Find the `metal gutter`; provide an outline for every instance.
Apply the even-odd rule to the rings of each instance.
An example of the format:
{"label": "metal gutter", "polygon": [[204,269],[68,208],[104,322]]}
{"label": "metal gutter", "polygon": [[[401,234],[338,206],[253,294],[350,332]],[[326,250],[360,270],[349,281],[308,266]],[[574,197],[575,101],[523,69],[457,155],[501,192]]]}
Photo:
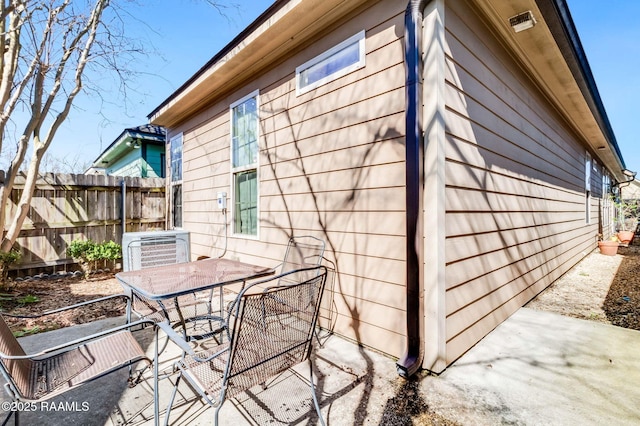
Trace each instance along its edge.
{"label": "metal gutter", "polygon": [[406,378],[410,377],[421,368],[424,354],[423,345],[423,319],[420,314],[421,310],[421,281],[424,277],[423,238],[423,222],[421,218],[423,211],[424,141],[422,125],[422,88],[423,66],[421,57],[422,47],[422,33],[423,11],[429,0],[412,0],[408,3],[405,13],[405,33],[406,107],[405,113],[406,135],[405,142],[406,156],[406,309],[407,343],[405,354],[398,360],[396,367],[399,375]]}
{"label": "metal gutter", "polygon": [[563,56],[593,113],[606,139],[618,158],[622,169],[626,168],[621,152],[598,90],[589,64],[567,4],[565,0],[535,0]]}

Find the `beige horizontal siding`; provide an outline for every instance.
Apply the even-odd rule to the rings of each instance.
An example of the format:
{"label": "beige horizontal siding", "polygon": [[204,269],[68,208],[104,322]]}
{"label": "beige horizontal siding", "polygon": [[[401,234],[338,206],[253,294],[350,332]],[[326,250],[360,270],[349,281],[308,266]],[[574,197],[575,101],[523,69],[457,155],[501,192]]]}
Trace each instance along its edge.
{"label": "beige horizontal siding", "polygon": [[[471,305],[472,309],[465,309],[456,313],[448,318],[448,326],[451,330],[452,337],[447,341],[447,363],[451,363],[468,350],[468,343],[470,339],[481,339],[497,325],[504,320],[514,311],[531,299],[574,265],[574,259],[590,247],[589,243],[583,243],[563,253],[560,258],[552,260],[555,264],[560,265],[555,269],[549,270],[547,266],[541,267],[539,272],[539,278],[534,276],[524,282],[514,281],[503,287],[505,291],[512,291],[519,289],[523,290],[515,296],[498,294],[487,297],[490,302],[482,301],[477,306]],[[506,301],[496,309],[496,300],[502,298]],[[463,330],[456,334],[457,330]]]}
{"label": "beige horizontal siding", "polygon": [[[327,132],[322,129],[308,137],[303,138],[298,135],[294,138],[291,132],[285,131],[280,134],[264,135],[265,147],[261,153],[261,162],[267,165],[269,156],[277,156],[276,163],[298,158],[312,157],[322,154],[330,155],[341,164],[347,163],[352,167],[362,164],[372,164],[371,155],[383,156],[381,162],[392,162],[404,159],[403,136],[404,117],[402,111],[373,118],[367,117],[364,121],[342,122],[342,126]],[[327,123],[318,121],[308,123],[310,130],[315,123],[329,128]],[[379,144],[372,148],[374,142],[390,141],[390,144]]]}
{"label": "beige horizontal siding", "polygon": [[[517,247],[523,256],[527,250],[525,244],[535,243],[543,247],[555,246],[554,241],[564,241],[571,232],[578,232],[580,236],[584,231],[581,223],[574,221],[561,224],[541,225],[502,230],[497,232],[462,236],[453,238],[448,238],[446,244],[446,258],[447,264],[451,264],[475,257],[480,253],[491,253],[502,250],[508,247]],[[448,282],[454,287],[454,279]]]}
{"label": "beige horizontal siding", "polygon": [[353,298],[337,294],[334,298],[338,321],[342,320],[346,322],[351,321],[355,318],[358,324],[364,326],[377,328],[391,332],[395,332],[403,327],[404,324],[402,318],[401,311],[387,306],[374,304],[367,300]]}
{"label": "beige horizontal siding", "polygon": [[[316,193],[331,191],[336,192],[343,191],[352,192],[385,187],[400,188],[404,187],[404,163],[395,163],[372,166],[364,166],[349,168],[345,168],[341,170],[329,170],[315,173],[308,171],[306,165],[300,166],[291,163],[291,168],[297,171],[300,175],[288,178],[279,177],[275,179],[261,182],[261,196],[266,197],[274,195],[281,195],[282,192],[291,193],[290,189],[306,190],[311,189]],[[300,187],[299,183],[302,172],[305,172],[306,188]],[[332,165],[331,158],[326,158],[326,165]],[[319,163],[325,164],[321,159]],[[280,175],[280,167],[277,174]]]}
{"label": "beige horizontal siding", "polygon": [[520,212],[516,215],[509,212],[474,212],[473,221],[468,221],[468,214],[465,210],[460,212],[451,212],[447,215],[446,234],[450,237],[473,234],[481,234],[503,230],[543,226],[551,224],[556,224],[577,221],[582,223],[582,219],[576,219],[575,212]]}
{"label": "beige horizontal siding", "polygon": [[398,350],[398,348],[403,348],[406,344],[406,338],[404,334],[398,333],[381,328],[372,326],[350,318],[350,316],[341,316],[336,320],[336,324],[333,328],[335,333],[345,337],[361,344],[366,344],[371,346],[371,342],[378,342],[376,347],[385,347],[380,351],[391,356],[398,357],[402,355],[402,349]]}
{"label": "beige horizontal siding", "polygon": [[461,3],[447,2],[446,22],[447,54],[445,99],[446,105],[446,297],[447,364],[456,359],[503,320],[569,269],[593,246],[597,223],[597,200],[592,200],[592,225],[585,224],[584,164],[585,150],[563,120],[473,12]]}
{"label": "beige horizontal siding", "polygon": [[[243,87],[234,87],[201,112],[187,119],[170,133],[184,132],[183,173],[184,226],[192,232],[192,255],[220,255],[225,243],[223,214],[216,207],[216,192],[225,191],[231,197],[229,104],[258,89],[260,122],[259,193],[260,226],[258,239],[233,236],[230,224],[227,257],[273,267],[282,260],[289,235],[314,235],[327,241],[327,258],[338,270],[333,292],[325,294],[331,300],[323,303],[322,322],[332,316],[336,332],[398,357],[404,349],[405,266],[404,205],[404,76],[402,32],[405,5],[395,2],[377,2],[349,21],[332,29],[299,51],[293,51],[276,66]],[[362,29],[366,30],[366,67],[300,96],[295,94],[295,68]]]}
{"label": "beige horizontal siding", "polygon": [[[292,229],[307,231],[307,235],[319,232],[330,232],[343,233],[347,236],[351,234],[374,234],[398,236],[404,236],[405,211],[370,211],[365,214],[356,214],[350,211],[314,212],[291,210],[291,215],[286,221]],[[282,231],[282,227],[276,227],[266,222],[261,228],[264,230],[276,228]],[[287,211],[278,211],[272,210],[273,215],[277,212],[283,214]]]}
{"label": "beige horizontal siding", "polygon": [[261,208],[266,213],[273,210],[287,210],[289,206],[293,206],[298,211],[344,211],[365,212],[373,210],[378,211],[391,210],[404,204],[404,191],[394,188],[376,188],[374,189],[352,189],[339,191],[319,192],[297,192],[293,189],[288,193],[269,196],[261,196]]}
{"label": "beige horizontal siding", "polygon": [[[488,170],[517,178],[535,181],[544,186],[556,186],[564,189],[568,186],[572,187],[575,192],[584,186],[577,186],[577,181],[575,177],[577,170],[568,171],[560,169],[555,169],[551,163],[539,159],[528,154],[526,150],[518,147],[498,136],[481,128],[473,128],[476,139],[489,142],[480,144],[475,141],[469,141],[450,135],[447,139],[449,150],[448,161],[467,164],[470,166]],[[449,121],[457,121],[459,127],[464,128],[471,127],[466,120],[448,115]]]}
{"label": "beige horizontal siding", "polygon": [[451,211],[482,211],[487,212],[498,211],[527,212],[531,211],[568,212],[584,212],[584,202],[580,203],[577,196],[569,200],[558,200],[538,198],[532,196],[527,198],[524,194],[520,195],[504,193],[496,193],[456,187],[448,188],[447,209]]}
{"label": "beige horizontal siding", "polygon": [[[474,288],[464,288],[468,283],[473,282],[479,277],[486,277],[490,284],[484,288],[491,289],[500,285],[515,276],[519,276],[528,271],[555,259],[575,243],[580,244],[582,233],[578,228],[567,235],[576,239],[568,243],[560,235],[556,235],[513,246],[509,246],[503,249],[485,253],[456,263],[455,268],[451,268],[447,276],[447,287],[449,291],[457,291],[461,292],[468,291],[470,295],[476,293]],[[447,312],[458,309],[458,307],[451,305]]]}

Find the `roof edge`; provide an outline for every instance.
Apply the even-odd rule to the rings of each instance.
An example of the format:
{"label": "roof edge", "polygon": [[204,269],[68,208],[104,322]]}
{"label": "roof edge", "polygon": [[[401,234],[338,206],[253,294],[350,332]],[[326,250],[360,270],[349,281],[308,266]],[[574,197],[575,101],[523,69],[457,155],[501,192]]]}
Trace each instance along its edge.
{"label": "roof edge", "polygon": [[123,130],[120,134],[108,147],[103,150],[95,160],[91,163],[92,167],[103,167],[98,164],[107,154],[118,146],[124,143],[129,138],[137,138],[144,139],[148,143],[154,143],[165,144],[166,136],[167,135],[143,131],[142,131],[138,127],[134,128],[128,128]]}
{"label": "roof edge", "polygon": [[291,0],[277,0],[224,47],[208,61],[185,82],[147,115],[149,120],[178,96],[196,81],[211,67],[222,58],[234,49],[238,44],[252,33]]}
{"label": "roof edge", "polygon": [[[622,169],[626,168],[625,163],[603,103],[583,47],[569,9],[566,0],[535,0],[538,7],[543,14],[550,30],[558,46],[596,119],[606,139],[618,158]],[[616,170],[615,174],[621,172]]]}

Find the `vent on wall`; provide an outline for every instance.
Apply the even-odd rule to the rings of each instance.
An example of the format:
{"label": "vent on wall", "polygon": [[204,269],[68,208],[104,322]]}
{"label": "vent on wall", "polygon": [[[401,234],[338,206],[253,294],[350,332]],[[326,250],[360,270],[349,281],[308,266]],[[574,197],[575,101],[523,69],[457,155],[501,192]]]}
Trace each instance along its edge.
{"label": "vent on wall", "polygon": [[509,23],[516,33],[520,32],[527,29],[531,28],[537,23],[531,11],[527,11],[514,16],[509,18]]}

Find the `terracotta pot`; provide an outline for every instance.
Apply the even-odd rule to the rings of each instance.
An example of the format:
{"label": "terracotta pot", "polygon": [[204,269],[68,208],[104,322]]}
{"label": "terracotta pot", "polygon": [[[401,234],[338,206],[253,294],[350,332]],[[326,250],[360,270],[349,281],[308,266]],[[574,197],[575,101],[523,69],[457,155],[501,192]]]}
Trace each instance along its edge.
{"label": "terracotta pot", "polygon": [[620,231],[616,234],[621,243],[626,244],[630,244],[632,241],[634,237],[634,232],[632,231]]}
{"label": "terracotta pot", "polygon": [[619,246],[619,242],[615,241],[599,241],[598,244],[601,254],[606,255],[612,256],[617,254],[618,246]]}

